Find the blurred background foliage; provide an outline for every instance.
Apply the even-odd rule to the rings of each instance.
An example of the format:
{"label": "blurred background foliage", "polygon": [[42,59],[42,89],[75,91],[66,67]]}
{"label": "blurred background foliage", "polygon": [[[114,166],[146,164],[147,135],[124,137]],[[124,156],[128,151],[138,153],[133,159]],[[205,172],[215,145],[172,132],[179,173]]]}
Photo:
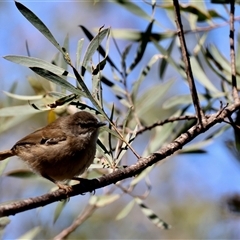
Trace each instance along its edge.
{"label": "blurred background foliage", "polygon": [[[240,237],[239,224],[239,186],[240,174],[238,153],[235,147],[233,130],[224,124],[219,124],[190,143],[178,154],[144,171],[142,180],[128,179],[118,186],[111,186],[96,191],[95,197],[88,194],[72,198],[66,203],[57,203],[2,219],[0,226],[2,239],[50,239],[69,226],[88,204],[96,206],[94,214],[70,235],[70,239],[186,239],[194,238],[211,239],[236,239]],[[143,1],[109,1],[63,2],[55,1],[27,2],[23,4],[32,11],[43,21],[60,44],[66,48],[75,67],[78,41],[83,38],[82,57],[88,46],[87,30],[95,37],[101,26],[111,27],[110,45],[108,50],[106,37],[102,45],[115,65],[115,69],[107,62],[100,75],[106,77],[103,83],[103,106],[110,117],[113,103],[115,107],[113,118],[120,125],[126,123],[127,129],[133,131],[136,125],[146,126],[173,116],[194,114],[178,42],[171,1],[157,1],[154,9],[151,2]],[[230,81],[231,75],[229,60],[229,6],[202,1],[181,3],[181,12],[189,54],[202,106],[207,115],[220,107],[220,100],[224,103],[232,102]],[[43,107],[70,93],[40,77],[27,68],[8,61],[4,58],[0,58],[0,70],[1,107],[0,112],[1,150],[10,148],[17,140],[39,127],[43,126],[65,112],[72,113],[74,106],[66,106],[50,111]],[[13,1],[0,2],[0,10],[6,14],[0,14],[1,32],[1,56],[16,55],[31,56],[62,67],[66,70],[67,66],[54,46],[20,14]],[[52,184],[44,179],[31,174],[20,160],[14,158],[0,163],[0,200],[3,205],[10,201],[41,195],[51,190]],[[141,155],[146,156],[173,140],[192,125],[195,121],[184,121],[165,124],[137,136],[131,146]],[[172,226],[171,230],[161,230],[142,212],[141,203],[137,197],[141,197],[145,205],[156,215]],[[95,89],[92,83],[91,65],[95,66],[104,58],[95,52],[83,79],[90,90]],[[239,64],[239,6],[236,5],[236,30],[237,68]],[[131,165],[137,160],[129,150],[121,159],[121,165]],[[95,177],[104,173],[101,169],[91,169],[88,178]],[[122,187],[134,186],[128,195],[122,191]],[[102,133],[101,140],[107,145],[107,133]],[[75,79],[66,78],[71,84],[76,85]],[[141,57],[136,65],[136,56]],[[90,104],[88,100],[84,99],[85,103]],[[134,109],[130,111],[132,104]]]}

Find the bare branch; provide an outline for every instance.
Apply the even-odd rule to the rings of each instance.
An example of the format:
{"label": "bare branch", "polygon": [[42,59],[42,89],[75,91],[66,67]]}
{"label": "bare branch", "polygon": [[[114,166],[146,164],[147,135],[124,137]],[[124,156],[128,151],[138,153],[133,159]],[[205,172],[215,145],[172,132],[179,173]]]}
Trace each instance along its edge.
{"label": "bare branch", "polygon": [[216,113],[209,116],[208,121],[201,126],[198,124],[189,129],[186,133],[182,134],[176,139],[172,142],[168,144],[157,152],[152,154],[145,158],[140,158],[138,162],[135,164],[125,168],[117,170],[105,176],[103,176],[98,179],[86,180],[86,182],[74,185],[72,190],[66,194],[65,190],[60,189],[54,192],[43,195],[35,198],[31,198],[16,202],[0,206],[0,217],[12,215],[28,210],[47,205],[54,202],[91,191],[110,185],[127,178],[136,176],[148,167],[154,164],[175,153],[179,150],[185,145],[196,137],[210,128],[216,124],[224,121],[224,119],[240,108],[240,103],[236,104],[233,104],[225,108],[221,109]]}
{"label": "bare branch", "polygon": [[88,219],[97,208],[95,205],[87,205],[83,213],[79,214],[79,215],[73,223],[56,236],[55,236],[53,240],[59,240],[66,239],[72,232],[76,230],[76,228],[80,226],[84,221]]}
{"label": "bare branch", "polygon": [[192,99],[198,120],[201,126],[203,125],[203,121],[205,118],[204,114],[201,108],[195,84],[191,67],[189,56],[187,50],[184,34],[181,20],[179,2],[178,4],[178,0],[173,0],[175,16],[176,16],[176,22],[179,40],[180,40],[180,44],[182,53],[183,60],[185,65],[185,70],[187,77],[192,98]]}
{"label": "bare branch", "polygon": [[178,121],[187,120],[191,120],[196,119],[198,118],[194,115],[187,115],[185,116],[171,117],[167,119],[160,121],[158,121],[153,124],[149,126],[143,127],[138,131],[136,135],[139,135],[146,131],[152,130],[154,128],[158,126],[161,126],[167,123]]}
{"label": "bare branch", "polygon": [[235,55],[234,38],[234,18],[235,6],[235,2],[236,1],[232,0],[230,2],[230,35],[229,33],[230,41],[230,51],[231,63],[232,87],[232,93],[235,104],[239,102],[239,98],[238,94],[236,76],[236,66]]}

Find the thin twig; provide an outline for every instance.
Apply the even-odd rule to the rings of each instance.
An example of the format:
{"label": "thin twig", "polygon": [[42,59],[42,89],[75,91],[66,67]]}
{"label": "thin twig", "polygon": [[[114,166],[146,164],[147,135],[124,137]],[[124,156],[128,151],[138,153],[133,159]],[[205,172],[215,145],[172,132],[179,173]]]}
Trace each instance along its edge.
{"label": "thin twig", "polygon": [[176,122],[174,121],[190,120],[196,119],[198,118],[194,115],[187,115],[185,116],[171,117],[167,119],[160,121],[158,121],[152,124],[153,125],[146,126],[137,131],[136,136],[141,134],[146,131],[149,131],[156,127],[161,126],[167,123]]}
{"label": "thin twig", "polygon": [[174,10],[176,18],[176,22],[179,40],[180,40],[180,44],[182,53],[183,60],[185,65],[185,70],[187,77],[194,107],[198,118],[198,122],[199,122],[201,126],[203,126],[203,122],[205,119],[204,113],[203,112],[200,106],[200,102],[198,96],[194,80],[189,57],[187,50],[185,39],[184,35],[183,30],[180,13],[180,7],[178,1],[179,0],[173,0],[174,6]]}
{"label": "thin twig", "polygon": [[79,215],[76,219],[70,226],[66,228],[56,236],[55,236],[53,240],[60,240],[65,239],[74,231],[86,220],[90,217],[97,208],[96,205],[92,205],[88,204],[84,210],[84,212],[80,214]]}
{"label": "thin twig", "polygon": [[235,55],[234,38],[234,18],[235,6],[235,2],[236,1],[232,0],[230,2],[230,35],[229,33],[230,41],[230,49],[231,67],[232,85],[232,93],[235,104],[239,102],[239,98],[238,94],[236,76],[236,66]]}

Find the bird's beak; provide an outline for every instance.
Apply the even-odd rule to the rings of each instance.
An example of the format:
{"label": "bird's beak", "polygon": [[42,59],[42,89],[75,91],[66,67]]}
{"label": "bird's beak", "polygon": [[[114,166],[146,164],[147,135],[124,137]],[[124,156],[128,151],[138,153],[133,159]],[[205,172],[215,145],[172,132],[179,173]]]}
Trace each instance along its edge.
{"label": "bird's beak", "polygon": [[97,124],[97,128],[99,128],[107,124],[103,122],[98,122]]}

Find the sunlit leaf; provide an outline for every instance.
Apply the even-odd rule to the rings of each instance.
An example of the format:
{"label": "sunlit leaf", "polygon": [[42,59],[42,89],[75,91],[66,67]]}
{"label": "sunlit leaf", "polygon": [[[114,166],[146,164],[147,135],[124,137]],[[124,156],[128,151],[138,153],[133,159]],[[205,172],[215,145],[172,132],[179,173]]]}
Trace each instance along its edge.
{"label": "sunlit leaf", "polygon": [[27,169],[20,169],[16,170],[8,171],[9,172],[5,173],[6,176],[18,178],[29,178],[36,177],[36,174],[31,171]]}
{"label": "sunlit leaf", "polygon": [[36,237],[42,230],[43,229],[39,226],[35,227],[30,229],[32,230],[27,231],[27,232],[19,237],[18,240],[21,240],[26,239],[31,240],[36,239]]}
{"label": "sunlit leaf", "polygon": [[[163,78],[165,71],[166,73],[167,64],[168,66],[167,61],[167,57],[162,57],[162,58],[159,65],[159,74],[160,78]],[[175,44],[175,37],[173,37],[167,49],[166,50],[169,56],[170,55],[171,55],[173,48]]]}
{"label": "sunlit leaf", "polygon": [[0,117],[19,116],[24,115],[26,115],[35,114],[41,112],[39,111],[38,111],[29,105],[20,105],[18,106],[14,106],[2,108],[0,110]]}
{"label": "sunlit leaf", "polygon": [[29,100],[38,100],[43,98],[44,96],[42,95],[28,96],[24,95],[26,96],[23,95],[13,94],[9,92],[3,91],[6,95],[12,98],[22,100],[28,101]]}
{"label": "sunlit leaf", "polygon": [[[120,72],[120,71],[115,64],[108,55],[100,44],[98,48],[98,50],[101,55],[101,56],[105,57],[107,54],[106,60],[110,65],[111,66],[119,72]],[[81,28],[90,41],[95,37],[83,26],[81,25],[78,26],[81,27]]]}
{"label": "sunlit leaf", "polygon": [[44,69],[49,71],[59,76],[68,76],[74,78],[75,78],[75,76],[64,69],[48,62],[37,58],[22,56],[13,55],[9,55],[4,57],[5,59],[18,64],[32,68],[35,67]]}
{"label": "sunlit leaf", "polygon": [[7,158],[9,159],[5,159],[4,161],[1,161],[0,168],[0,177],[6,168],[9,162],[10,158]]}
{"label": "sunlit leaf", "polygon": [[127,73],[130,73],[137,65],[141,60],[145,52],[147,45],[149,41],[149,37],[151,34],[153,23],[155,21],[151,21],[146,30],[146,31],[143,35],[138,47],[136,54],[132,63],[129,68],[128,67]]}
{"label": "sunlit leaf", "polygon": [[97,207],[103,207],[110,204],[114,202],[120,198],[120,195],[118,194],[110,194],[112,195],[108,195],[96,196],[97,195],[91,196],[91,197],[89,201],[89,204],[94,205]]}
{"label": "sunlit leaf", "polygon": [[174,83],[173,79],[162,84],[160,84],[151,88],[147,90],[138,98],[136,102],[135,107],[137,113],[140,117],[146,114],[147,111],[151,110],[156,103],[160,102],[160,101],[165,95],[173,84]]}
{"label": "sunlit leaf", "polygon": [[[146,32],[138,31],[135,29],[116,29],[116,28],[111,30],[111,33],[114,38],[119,39],[129,40],[130,41],[137,42],[141,41],[141,40],[145,33]],[[171,38],[176,34],[172,32],[156,33],[152,32],[149,36],[148,40],[149,42],[154,41],[158,42],[162,40]]]}
{"label": "sunlit leaf", "polygon": [[[195,4],[196,5],[190,4],[180,4],[180,10],[183,12],[187,12],[193,14],[195,14],[197,17],[198,22],[201,22],[212,19],[213,18],[220,18],[224,20],[226,20],[224,17],[219,14],[214,10],[212,9],[204,11],[203,9],[197,8],[199,7]],[[165,5],[161,5],[161,7],[165,9],[174,10],[173,5],[174,4],[167,4]]]}
{"label": "sunlit leaf", "polygon": [[126,217],[130,212],[134,206],[135,205],[135,201],[134,199],[128,203],[118,214],[116,217],[116,220],[120,220]]}
{"label": "sunlit leaf", "polygon": [[136,15],[140,17],[149,21],[149,23],[152,19],[145,11],[133,2],[126,0],[115,0],[113,1],[119,4],[123,7],[127,9],[130,13],[131,12]]}
{"label": "sunlit leaf", "polygon": [[172,226],[168,224],[157,216],[153,211],[154,210],[152,210],[144,204],[142,200],[138,198],[135,198],[136,203],[138,204],[142,212],[143,212],[145,216],[147,216],[150,221],[159,228],[162,229],[170,229],[171,227]]}
{"label": "sunlit leaf", "polygon": [[140,73],[140,75],[136,81],[134,83],[132,90],[132,95],[134,101],[136,97],[139,92],[139,88],[141,84],[146,77],[149,72],[156,61],[162,57],[162,55],[161,55],[157,54],[159,55],[154,55],[147,64],[142,70]]}
{"label": "sunlit leaf", "polygon": [[15,4],[18,9],[27,20],[37,29],[55,46],[59,51],[63,53],[62,49],[52,34],[43,22],[30,10],[22,4],[16,1],[15,0]]}
{"label": "sunlit leaf", "polygon": [[82,76],[84,75],[85,71],[87,68],[87,66],[93,55],[95,53],[103,39],[109,34],[110,29],[108,28],[101,30],[100,31],[92,40],[89,44],[87,48],[86,53],[84,55],[82,65]]}
{"label": "sunlit leaf", "polygon": [[65,200],[61,200],[60,203],[59,201],[56,208],[54,212],[54,219],[53,221],[55,224],[61,214],[68,201],[68,199],[63,199]]}
{"label": "sunlit leaf", "polygon": [[50,81],[58,85],[59,85],[64,88],[75,94],[85,96],[85,94],[79,89],[78,89],[64,79],[57,75],[51,72],[41,68],[35,67],[30,67],[30,69],[42,77],[45,78]]}
{"label": "sunlit leaf", "polygon": [[218,90],[209,79],[202,68],[201,67],[198,62],[196,58],[192,56],[190,59],[191,65],[194,70],[194,75],[197,80],[210,91],[216,92],[220,92]]}

